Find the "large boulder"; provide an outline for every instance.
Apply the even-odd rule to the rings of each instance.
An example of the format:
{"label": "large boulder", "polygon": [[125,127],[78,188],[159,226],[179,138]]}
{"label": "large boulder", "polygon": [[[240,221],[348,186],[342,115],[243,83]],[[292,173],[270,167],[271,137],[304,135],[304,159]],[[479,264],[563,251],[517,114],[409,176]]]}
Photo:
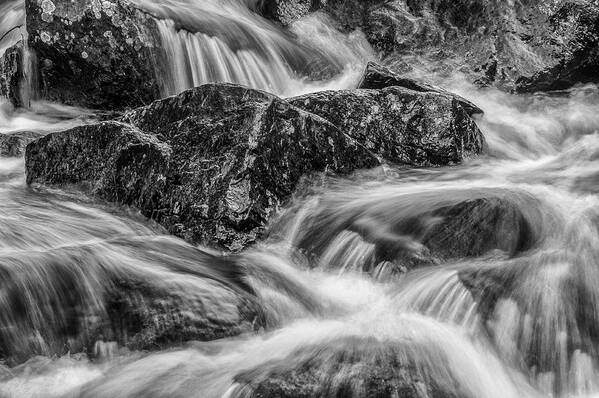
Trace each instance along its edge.
{"label": "large boulder", "polygon": [[317,92],[289,99],[290,103],[324,118],[355,139],[375,154],[391,162],[422,166],[435,166],[453,164],[480,153],[484,146],[484,137],[457,97],[443,93],[418,91],[398,86],[392,86],[377,90],[365,89]]}
{"label": "large boulder", "polygon": [[213,84],[199,87],[130,112],[123,117],[122,122],[107,122],[51,134],[29,145],[26,154],[27,183],[58,184],[86,184],[91,191],[106,199],[135,206],[145,215],[165,226],[169,231],[191,242],[202,242],[230,250],[238,250],[252,243],[260,235],[270,218],[294,191],[302,176],[315,172],[329,171],[341,174],[378,165],[378,160],[353,139],[322,118],[304,111],[270,94],[229,84]]}
{"label": "large boulder", "polygon": [[252,289],[243,281],[243,270],[232,261],[210,255],[174,238],[145,236],[138,238],[120,238],[76,245],[49,250],[6,252],[0,256],[0,276],[3,286],[0,307],[0,360],[14,365],[37,355],[49,356],[83,352],[100,357],[111,344],[135,350],[155,350],[177,345],[190,340],[211,340],[253,331],[263,324],[264,318]]}
{"label": "large boulder", "polygon": [[83,0],[74,2],[66,0],[26,0],[28,44],[33,56],[34,70],[38,70],[39,96],[43,99],[95,109],[119,109],[147,104],[160,96],[156,59],[157,28],[153,18],[125,1],[117,0],[113,1]]}

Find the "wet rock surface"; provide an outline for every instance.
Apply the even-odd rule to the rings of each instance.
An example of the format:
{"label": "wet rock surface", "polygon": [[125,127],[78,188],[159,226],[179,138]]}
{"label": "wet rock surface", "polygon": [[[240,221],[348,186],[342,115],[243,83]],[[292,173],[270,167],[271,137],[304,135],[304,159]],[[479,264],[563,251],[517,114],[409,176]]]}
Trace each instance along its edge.
{"label": "wet rock surface", "polygon": [[530,1],[515,5],[502,1],[394,1],[385,3],[371,9],[366,27],[371,43],[389,57],[389,61],[401,63],[402,57],[409,63],[412,54],[421,54],[431,65],[438,64],[441,71],[452,74],[452,69],[459,69],[482,85],[495,84],[508,89],[533,90],[543,87],[547,89],[568,87],[575,83],[596,81],[596,77],[584,72],[597,67],[596,49],[597,37],[597,4],[592,1],[560,1],[549,3],[542,1]]}
{"label": "wet rock surface", "polygon": [[358,89],[382,89],[388,87],[397,86],[420,92],[431,92],[449,96],[457,100],[470,116],[484,113],[481,109],[470,101],[456,94],[451,93],[439,87],[424,82],[409,78],[403,77],[384,66],[370,61],[367,66],[361,81],[358,85]]}
{"label": "wet rock surface", "polygon": [[458,100],[448,95],[431,92],[421,92],[398,86],[392,86],[378,90],[363,89],[319,92],[289,99],[290,103],[324,118],[355,139],[373,153],[390,162],[423,166],[428,165],[438,166],[458,163],[467,158],[481,153],[484,147],[484,138],[475,123]]}
{"label": "wet rock surface", "polygon": [[260,10],[262,15],[284,25],[289,25],[313,12],[324,12],[333,17],[336,24],[343,30],[352,30],[366,25],[368,13],[371,7],[384,3],[384,0],[265,0]]}
{"label": "wet rock surface", "polygon": [[567,1],[548,19],[558,41],[562,36],[569,39],[566,46],[562,48],[563,54],[557,51],[551,56],[556,61],[531,76],[523,76],[517,83],[517,90],[521,92],[546,91],[566,89],[580,83],[599,83],[599,7],[598,3]]}
{"label": "wet rock surface", "polygon": [[9,157],[19,157],[24,156],[26,147],[29,143],[43,136],[44,133],[24,131],[25,132],[19,132],[4,134],[0,134],[0,156]]}
{"label": "wet rock surface", "polygon": [[[243,271],[233,262],[209,255],[174,239],[161,237],[150,238],[145,237],[140,239],[117,239],[97,244],[84,244],[44,251],[32,251],[26,256],[3,254],[0,272],[3,282],[3,299],[0,303],[0,322],[13,327],[0,329],[0,358],[11,364],[20,363],[36,355],[48,356],[84,352],[92,356],[101,355],[101,343],[115,342],[121,347],[135,350],[158,350],[192,340],[211,340],[252,331],[263,323],[263,317],[255,297],[243,280]],[[110,246],[118,248],[123,259],[135,258],[139,266],[128,269],[119,268],[119,262],[103,255]],[[28,268],[28,273],[19,272]]]}
{"label": "wet rock surface", "polygon": [[309,173],[328,171],[341,174],[378,165],[378,160],[354,140],[323,119],[299,109],[269,94],[235,85],[216,84],[202,86],[126,114],[120,122],[107,122],[49,135],[31,144],[26,151],[27,183],[58,184],[85,184],[95,193],[106,199],[137,207],[146,216],[160,223],[172,233],[192,242],[202,242],[230,250],[238,250],[257,240],[270,218],[292,193],[301,177]]}
{"label": "wet rock surface", "polygon": [[321,347],[305,347],[284,360],[263,365],[262,368],[246,372],[237,376],[238,387],[232,396],[249,398],[272,397],[289,398],[294,397],[363,397],[444,398],[457,397],[453,391],[454,387],[440,376],[432,380],[426,376],[418,361],[424,362],[423,358],[412,358],[409,352],[418,350],[415,346],[406,351],[401,343],[380,341],[374,339],[342,338]]}
{"label": "wet rock surface", "polygon": [[7,49],[0,57],[0,97],[6,98],[13,106],[17,107],[27,105],[23,102],[26,100],[23,96],[22,89],[22,84],[24,84],[24,73],[23,46],[21,42]]}
{"label": "wet rock surface", "polygon": [[284,25],[288,25],[305,16],[310,12],[315,11],[320,7],[320,0],[295,0],[291,1],[279,0],[269,0],[264,2],[260,10],[263,15]]}
{"label": "wet rock surface", "polygon": [[74,2],[67,0],[26,0],[28,44],[34,55],[34,62],[39,88],[39,95],[42,99],[89,108],[115,110],[147,104],[160,97],[159,86],[156,75],[156,51],[157,30],[154,20],[147,14],[139,10],[126,1],[111,1],[85,0]]}
{"label": "wet rock surface", "polygon": [[463,72],[479,85],[496,85],[508,90],[516,89],[523,92],[567,89],[577,83],[597,82],[599,29],[599,6],[592,0],[561,0],[553,2],[538,0],[513,4],[500,0],[404,0],[382,1],[273,1],[268,2],[266,16],[286,25],[314,11],[325,12],[333,17],[340,28],[351,30],[358,28],[364,31],[370,42],[387,64],[398,70],[427,69],[437,73],[451,74],[457,71]]}
{"label": "wet rock surface", "polygon": [[[425,193],[401,196],[383,201],[363,199],[352,204],[328,194],[320,200],[320,211],[302,222],[296,244],[311,261],[313,265],[328,268],[348,268],[373,274],[384,278],[387,272],[400,273],[415,268],[459,260],[477,258],[490,255],[511,258],[519,255],[535,247],[539,242],[540,232],[538,222],[542,215],[530,205],[532,198],[519,194],[507,196],[500,192],[490,192],[471,195],[456,191],[446,194],[446,198],[435,198]],[[406,200],[412,200],[420,205],[406,205]],[[343,213],[337,210],[344,207]]]}

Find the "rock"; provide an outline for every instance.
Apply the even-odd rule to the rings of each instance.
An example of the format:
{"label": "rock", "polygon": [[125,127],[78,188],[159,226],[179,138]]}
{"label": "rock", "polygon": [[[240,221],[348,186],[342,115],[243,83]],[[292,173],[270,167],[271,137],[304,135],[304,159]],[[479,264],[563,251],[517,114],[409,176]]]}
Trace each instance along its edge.
{"label": "rock", "polygon": [[44,133],[25,131],[17,132],[6,134],[0,134],[0,156],[13,157],[19,157],[24,156],[26,146],[31,142],[44,135]]}
{"label": "rock", "polygon": [[439,219],[441,221],[430,226],[423,235],[422,242],[437,259],[444,260],[478,257],[497,250],[510,257],[515,256],[532,248],[538,240],[539,231],[534,227],[535,221],[532,217],[520,208],[520,203],[506,198],[492,196],[467,200],[453,205],[441,207],[431,212],[430,217]]}
{"label": "rock", "polygon": [[153,136],[146,134],[131,126],[116,122],[105,122],[95,125],[77,127],[64,133],[52,133],[28,145],[26,150],[27,182],[73,184],[89,184],[92,192],[106,198],[128,204],[133,201],[141,207],[153,203],[156,191],[162,189],[168,165],[171,159],[171,148]]}
{"label": "rock", "polygon": [[544,91],[567,89],[579,83],[599,83],[599,4],[586,4],[586,2],[573,2],[567,2],[551,17],[550,21],[556,32],[557,37],[563,36],[570,37],[568,45],[564,47],[565,54],[555,54],[557,62],[530,76],[524,76],[517,81],[517,90],[521,92]]}
{"label": "rock", "polygon": [[114,110],[144,105],[160,97],[159,86],[156,74],[156,58],[157,28],[153,18],[124,1],[117,0],[113,1],[85,0],[74,2],[67,0],[26,0],[26,7],[28,39],[29,48],[34,55],[34,62],[39,74],[39,95],[42,99],[95,109]]}
{"label": "rock", "polygon": [[110,122],[81,127],[47,136],[29,145],[26,156],[27,183],[56,184],[87,184],[91,192],[106,199],[137,207],[146,216],[165,226],[170,232],[191,242],[200,242],[231,250],[240,250],[259,237],[270,218],[292,193],[303,175],[311,173],[327,171],[344,174],[356,169],[377,166],[379,161],[361,146],[322,118],[301,110],[270,94],[230,84],[211,84],[189,90],[178,96],[170,97],[126,114],[121,122]]}
{"label": "rock", "polygon": [[318,9],[320,5],[320,0],[266,0],[262,6],[261,13],[266,17],[281,23],[286,26],[303,17],[309,13]]}
{"label": "rock", "polygon": [[484,113],[479,107],[461,96],[451,93],[439,87],[423,82],[418,81],[414,79],[402,77],[389,69],[388,68],[374,62],[369,62],[367,66],[361,81],[357,87],[361,89],[382,89],[387,87],[396,86],[407,88],[414,91],[423,92],[431,92],[450,96],[457,100],[470,116]]}
{"label": "rock", "polygon": [[[578,235],[572,234],[577,238],[567,237],[562,245],[551,244],[517,258],[489,263],[485,266],[475,263],[460,268],[458,275],[461,282],[469,291],[476,303],[477,315],[500,356],[517,364],[523,369],[530,369],[533,375],[552,373],[557,377],[548,381],[546,389],[554,394],[563,394],[567,388],[561,381],[567,378],[570,373],[560,365],[579,352],[593,352],[599,341],[599,315],[587,309],[596,305],[595,284],[589,276],[585,256],[595,256],[594,247]],[[508,329],[514,336],[510,346],[506,347],[502,339]],[[555,304],[549,312],[544,304],[549,299]],[[546,325],[553,321],[554,325],[549,332]],[[555,322],[556,319],[567,319],[567,322]]]}
{"label": "rock", "polygon": [[0,302],[0,359],[14,365],[25,361],[35,355],[53,356],[85,352],[92,356],[99,355],[97,342],[110,343],[133,350],[159,350],[191,340],[211,340],[250,332],[264,324],[263,314],[252,291],[243,280],[243,270],[232,261],[207,254],[181,241],[166,237],[143,236],[132,238],[121,238],[54,249],[2,254],[0,273],[3,283],[3,298]]}
{"label": "rock", "polygon": [[259,10],[261,14],[268,18],[287,26],[313,12],[325,12],[332,16],[338,28],[345,31],[349,31],[365,25],[368,10],[374,4],[384,3],[384,0],[265,0]]}
{"label": "rock", "polygon": [[574,83],[597,82],[597,46],[599,34],[597,27],[599,5],[591,0],[561,0],[549,3],[542,0],[536,0],[519,3],[515,6],[502,0],[485,1],[481,0],[395,0],[372,5],[369,9],[363,29],[374,47],[379,50],[388,63],[395,66],[406,62],[420,69],[450,75],[459,70],[481,85],[493,84],[502,88],[528,91],[569,87]]}
{"label": "rock", "polygon": [[328,268],[348,267],[382,277],[422,266],[428,266],[445,262],[494,255],[509,258],[516,257],[536,246],[542,233],[541,228],[542,213],[536,200],[522,193],[512,193],[490,190],[486,192],[458,191],[446,191],[442,196],[425,192],[399,195],[389,195],[383,200],[372,189],[373,199],[347,200],[342,192],[334,191],[320,198],[319,211],[301,222],[295,244],[311,258],[313,265]]}
{"label": "rock", "polygon": [[22,92],[22,86],[24,79],[23,47],[21,41],[19,43],[7,49],[4,54],[0,57],[0,97],[6,98],[13,106],[18,107],[25,105],[25,99]]}
{"label": "rock", "polygon": [[319,92],[289,99],[291,104],[324,118],[355,139],[373,153],[390,162],[422,166],[438,166],[458,163],[467,158],[482,152],[484,145],[484,138],[473,120],[454,97],[433,92],[421,92],[397,86],[376,90],[365,89]]}
{"label": "rock", "polygon": [[[304,347],[285,359],[269,363],[260,368],[245,372],[237,376],[235,380],[238,385],[232,392],[231,397],[257,398],[262,397],[295,398],[306,397],[370,397],[391,398],[395,397],[410,398],[445,398],[469,395],[457,395],[458,391],[451,391],[457,387],[443,381],[439,382],[429,375],[430,368],[423,371],[419,362],[425,363],[425,358],[412,358],[419,348],[415,347],[408,348],[403,346],[408,344],[389,341],[381,341],[371,338],[348,337],[329,342],[326,346]],[[432,366],[441,366],[441,363],[430,362]]]}

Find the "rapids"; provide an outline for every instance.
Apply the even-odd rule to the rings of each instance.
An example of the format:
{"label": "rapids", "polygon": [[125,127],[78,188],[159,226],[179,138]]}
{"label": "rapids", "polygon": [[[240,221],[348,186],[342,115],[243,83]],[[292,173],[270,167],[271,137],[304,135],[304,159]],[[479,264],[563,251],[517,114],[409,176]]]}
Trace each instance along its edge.
{"label": "rapids", "polygon": [[[590,85],[550,95],[514,95],[473,87],[460,76],[424,76],[473,101],[486,112],[476,121],[487,139],[487,154],[454,167],[422,170],[388,166],[329,181],[299,195],[272,225],[269,240],[235,258],[248,275],[240,282],[221,265],[217,254],[164,235],[162,230],[131,211],[100,202],[73,190],[26,187],[23,159],[0,158],[0,281],[11,287],[0,286],[0,338],[15,345],[24,344],[23,316],[40,329],[55,330],[68,317],[66,305],[98,307],[107,284],[117,276],[156,279],[161,287],[186,297],[208,292],[217,301],[230,291],[205,280],[220,282],[228,288],[255,291],[268,323],[253,333],[154,352],[131,352],[108,341],[97,341],[94,360],[75,351],[56,357],[43,339],[34,342],[36,356],[20,364],[0,364],[0,398],[41,397],[247,397],[250,383],[317,363],[314,376],[331,396],[359,396],[365,386],[356,382],[349,391],[338,391],[340,380],[355,377],[357,363],[385,362],[407,364],[417,379],[434,382],[445,397],[599,397],[599,107],[599,88]],[[165,47],[172,52],[171,76],[164,81],[168,94],[209,81],[233,81],[287,95],[327,88],[352,87],[370,53],[358,31],[346,36],[334,30],[323,16],[297,22],[288,34],[251,12],[256,2],[170,0],[166,2],[137,1],[140,5],[166,19],[159,24]],[[29,129],[50,132],[94,121],[93,111],[35,102],[29,111],[0,106],[0,134]],[[448,215],[445,209],[478,199],[520,216],[517,232],[508,221],[475,211],[461,211],[459,226],[469,241],[454,243],[458,236],[445,236],[442,245],[471,250],[468,260],[451,252],[429,253],[424,243]],[[337,71],[324,80],[312,79],[292,64],[320,58],[323,53]],[[501,223],[500,234],[489,241],[485,223]],[[350,352],[355,363],[342,363],[338,352]],[[305,247],[318,248],[319,258],[306,257]],[[18,303],[12,298],[16,292],[23,294]]]}

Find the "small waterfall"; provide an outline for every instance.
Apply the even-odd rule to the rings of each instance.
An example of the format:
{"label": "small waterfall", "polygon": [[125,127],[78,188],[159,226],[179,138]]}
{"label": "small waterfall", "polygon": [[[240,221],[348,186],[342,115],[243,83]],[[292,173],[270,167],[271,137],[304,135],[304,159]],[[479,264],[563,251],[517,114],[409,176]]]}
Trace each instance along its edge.
{"label": "small waterfall", "polygon": [[282,56],[270,48],[263,56],[254,51],[245,49],[233,50],[224,40],[201,33],[193,33],[183,30],[177,31],[174,21],[169,20],[158,20],[157,23],[167,58],[167,72],[169,76],[163,81],[165,94],[172,95],[193,87],[212,82],[224,82],[241,84],[251,87],[281,94],[286,93],[289,88],[289,82],[296,79],[292,74],[289,66]]}
{"label": "small waterfall", "polygon": [[357,84],[366,61],[374,58],[374,53],[364,35],[358,31],[345,34],[333,28],[333,22],[324,15],[314,15],[296,22],[287,32],[252,12],[252,3],[209,0],[200,4],[184,0],[170,0],[164,4],[158,5],[149,0],[135,0],[138,5],[157,15],[156,22],[165,58],[157,75],[162,76],[162,92],[164,96],[176,94],[193,87],[208,83],[219,82],[235,83],[270,92],[282,96],[292,96],[320,90],[349,88]]}

